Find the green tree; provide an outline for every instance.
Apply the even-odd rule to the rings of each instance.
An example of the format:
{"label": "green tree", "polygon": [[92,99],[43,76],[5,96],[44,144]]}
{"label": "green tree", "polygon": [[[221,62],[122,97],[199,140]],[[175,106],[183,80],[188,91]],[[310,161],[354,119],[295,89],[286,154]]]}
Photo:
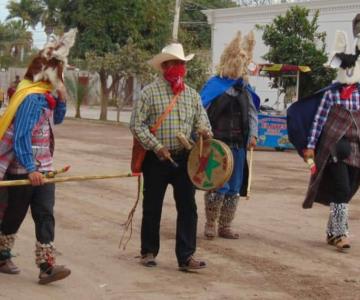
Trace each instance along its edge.
{"label": "green tree", "polygon": [[77,27],[79,31],[73,53],[78,57],[85,58],[85,53],[91,50],[100,55],[115,51],[117,46],[124,46],[130,36],[136,44],[143,49],[152,52],[157,52],[169,40],[171,33],[172,11],[172,0],[138,0],[134,1],[122,0],[110,0],[106,1],[98,0],[89,1],[85,0],[64,0],[61,9],[62,20],[66,28]]}
{"label": "green tree", "polygon": [[[99,73],[101,85],[101,119],[105,119],[109,97],[116,86],[122,82],[119,78],[124,76],[113,72],[120,70],[109,63],[115,55],[121,55],[120,49],[124,49],[129,39],[136,45],[136,49],[149,56],[159,52],[163,46],[171,41],[171,35],[175,4],[175,0],[109,0],[105,1],[99,0],[62,0],[59,6],[61,19],[66,29],[77,26],[79,32],[74,46],[71,53],[73,57],[87,60],[92,69]],[[205,0],[193,1],[187,0],[183,6],[187,8],[190,4],[196,7],[196,11],[190,11],[192,21],[198,21],[198,17],[208,27],[206,35],[199,26],[194,26],[190,29],[181,29],[180,40],[186,47],[188,52],[193,49],[206,48],[210,46],[210,29],[206,22],[206,18],[200,11],[201,9],[227,7],[236,5],[230,0]],[[200,63],[196,59],[193,64],[189,64],[189,78],[200,80],[206,72],[207,68],[204,62]],[[114,81],[111,86],[106,86],[110,75]],[[184,8],[183,10],[185,21],[187,12]],[[194,28],[200,30],[192,32]]]}
{"label": "green tree", "polygon": [[24,28],[20,20],[14,21],[16,20],[5,23],[0,23],[0,63],[2,68],[7,68],[10,66],[23,66],[28,63],[31,55],[32,37],[32,33]]}
{"label": "green tree", "polygon": [[61,13],[60,9],[62,2],[62,0],[37,0],[35,1],[40,1],[41,10],[41,14],[39,20],[43,27],[46,34],[48,38],[52,33],[61,31],[63,27],[61,20]]}
{"label": "green tree", "polygon": [[209,64],[210,58],[210,53],[205,50],[201,51],[199,50],[195,52],[195,57],[191,61],[187,63],[187,75],[185,79],[186,83],[190,86],[199,91],[210,76],[211,74],[211,69]]}
{"label": "green tree", "polygon": [[234,7],[237,6],[235,2],[231,0],[183,0],[182,8],[181,10],[180,19],[179,40],[183,43],[192,45],[192,49],[209,49],[211,46],[211,30],[210,26],[207,22],[207,17],[200,11],[208,9],[214,9]]}
{"label": "green tree", "polygon": [[85,97],[88,93],[89,88],[85,85],[80,83],[79,80],[79,71],[75,71],[75,73],[70,74],[66,74],[64,78],[64,82],[66,87],[69,92],[71,98],[75,104],[75,108],[76,110],[75,114],[75,118],[81,118],[81,111],[80,109]]}
{"label": "green tree", "polygon": [[21,21],[11,21],[6,24],[7,30],[11,33],[9,41],[11,46],[11,50],[10,50],[13,56],[17,58],[22,62],[24,61],[25,52],[26,53],[30,52],[33,43],[32,34],[30,31],[25,30],[21,23]]}
{"label": "green tree", "polygon": [[121,0],[110,0],[106,1],[98,0],[89,1],[85,0],[64,0],[60,8],[62,20],[66,28],[77,27],[79,32],[72,53],[75,57],[82,58],[86,56],[93,70],[97,70],[100,76],[101,88],[101,119],[106,119],[106,110],[108,103],[108,99],[113,86],[107,86],[108,78],[111,74],[114,81],[117,81],[121,74],[114,74],[115,67],[108,63],[116,55],[120,55],[119,50],[126,45],[129,38],[137,45],[137,49],[154,53],[160,50],[169,39],[171,35],[171,18],[172,0],[139,0],[135,1]]}
{"label": "green tree", "polygon": [[44,30],[48,38],[52,33],[57,32],[61,32],[63,27],[61,20],[61,14],[60,10],[63,0],[20,0],[20,2],[15,0],[11,0],[7,6],[9,13],[8,19],[19,18],[22,22],[24,28],[32,27],[33,29],[39,22],[44,28]]}
{"label": "green tree", "polygon": [[[299,65],[307,65],[311,68],[311,72],[302,74],[300,80],[300,97],[304,97],[329,84],[335,75],[333,70],[326,69],[323,65],[327,60],[327,56],[325,50],[326,46],[325,41],[326,33],[318,31],[319,27],[318,22],[319,12],[318,10],[310,20],[309,14],[309,10],[303,7],[293,6],[287,11],[285,15],[276,17],[271,24],[264,25],[256,27],[264,32],[262,36],[265,46],[269,46],[269,51],[262,57],[272,63]],[[272,87],[276,87],[280,86],[282,92],[286,92],[287,88],[295,85],[294,79],[284,78],[280,81],[280,79],[274,77]]]}
{"label": "green tree", "polygon": [[[86,55],[86,59],[89,70],[98,72],[100,76],[101,90],[101,107],[100,120],[106,120],[107,116],[107,109],[109,97],[111,93],[116,97],[119,97],[117,91],[122,90],[128,79],[134,77],[143,82],[149,81],[149,77],[152,73],[152,72],[146,62],[149,59],[147,51],[141,50],[130,38],[127,43],[123,47],[119,47],[115,52],[109,52],[102,56],[98,55],[95,51],[87,52]],[[120,105],[127,99],[116,99],[117,103]],[[112,82],[108,87],[107,80],[111,75]]]}
{"label": "green tree", "polygon": [[35,28],[39,21],[40,21],[40,17],[42,13],[42,9],[40,1],[36,0],[22,0],[18,1],[14,0],[10,0],[7,6],[9,13],[7,17],[8,21],[10,19],[18,18],[21,20],[23,28],[28,28],[30,27]]}

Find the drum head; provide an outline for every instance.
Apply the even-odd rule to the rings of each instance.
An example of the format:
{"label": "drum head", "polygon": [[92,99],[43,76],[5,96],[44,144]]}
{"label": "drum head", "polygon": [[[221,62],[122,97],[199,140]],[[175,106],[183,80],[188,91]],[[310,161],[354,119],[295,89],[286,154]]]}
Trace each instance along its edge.
{"label": "drum head", "polygon": [[230,148],[224,143],[218,140],[212,139],[204,140],[203,145],[202,154],[200,158],[200,142],[198,141],[191,151],[189,155],[187,167],[190,179],[197,188],[203,190],[213,190],[222,187],[229,179],[233,170],[233,157]]}

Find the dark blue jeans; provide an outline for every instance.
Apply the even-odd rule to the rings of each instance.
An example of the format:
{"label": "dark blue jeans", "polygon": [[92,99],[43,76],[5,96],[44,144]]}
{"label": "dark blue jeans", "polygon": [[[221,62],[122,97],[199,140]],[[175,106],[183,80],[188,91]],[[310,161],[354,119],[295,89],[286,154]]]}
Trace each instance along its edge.
{"label": "dark blue jeans", "polygon": [[245,155],[246,149],[244,148],[239,148],[231,147],[231,150],[233,155],[234,161],[234,165],[232,174],[229,180],[219,189],[216,191],[220,194],[224,194],[228,196],[233,196],[239,194],[243,183],[243,178],[245,162]]}
{"label": "dark blue jeans", "polygon": [[177,214],[176,241],[176,254],[179,265],[185,262],[195,252],[196,248],[197,216],[197,209],[195,201],[195,189],[188,176],[187,171],[187,155],[184,153],[178,156],[173,156],[173,159],[180,165],[177,169],[168,161],[160,161],[154,153],[149,151],[146,156],[143,166],[144,185],[143,196],[143,214],[141,232],[141,254],[153,253],[155,257],[158,253],[160,248],[160,238],[159,234],[163,200],[168,184],[173,185],[173,193],[176,204]]}
{"label": "dark blue jeans", "polygon": [[[34,187],[32,186],[26,186],[8,187],[8,205],[5,211],[2,222],[0,226],[0,230],[4,235],[15,234],[19,229],[30,206],[31,212],[35,224],[36,240],[42,244],[48,244],[54,240],[54,233],[55,221],[53,211],[55,199],[55,184],[46,184],[46,185]],[[8,175],[7,180],[26,179],[28,175]]]}

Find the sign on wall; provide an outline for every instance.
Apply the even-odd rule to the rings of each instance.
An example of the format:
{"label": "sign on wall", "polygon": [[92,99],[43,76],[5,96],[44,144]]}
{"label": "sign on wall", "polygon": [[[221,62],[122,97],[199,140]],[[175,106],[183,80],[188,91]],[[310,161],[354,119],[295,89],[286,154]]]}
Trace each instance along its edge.
{"label": "sign on wall", "polygon": [[257,147],[268,147],[273,148],[292,149],[295,147],[289,142],[287,128],[286,116],[276,116],[260,114],[258,116],[259,127],[258,132],[258,140]]}

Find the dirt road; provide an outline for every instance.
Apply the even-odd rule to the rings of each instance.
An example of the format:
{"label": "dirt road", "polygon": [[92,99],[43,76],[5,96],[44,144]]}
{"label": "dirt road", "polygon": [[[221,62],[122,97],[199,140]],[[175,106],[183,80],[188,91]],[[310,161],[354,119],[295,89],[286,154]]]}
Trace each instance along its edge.
{"label": "dirt road", "polygon": [[[310,210],[302,210],[301,205],[308,178],[308,170],[295,153],[283,152],[255,152],[254,175],[252,198],[248,201],[242,199],[234,225],[240,232],[240,239],[205,241],[202,236],[204,223],[203,192],[197,193],[199,219],[197,256],[207,260],[208,268],[196,273],[183,273],[178,271],[174,252],[175,242],[175,209],[170,187],[164,205],[161,232],[161,248],[157,268],[145,268],[138,263],[141,207],[136,211],[133,237],[125,251],[118,249],[118,244],[122,230],[120,224],[126,220],[127,214],[135,201],[137,181],[133,178],[58,184],[57,189],[56,220],[56,244],[59,252],[58,263],[65,264],[72,269],[72,276],[65,280],[48,286],[40,286],[36,284],[37,270],[34,264],[34,227],[29,214],[20,231],[14,251],[16,264],[23,270],[21,274],[13,276],[0,274],[0,299],[77,299],[113,299],[158,299],[360,299],[360,200],[357,194],[351,206],[350,224],[352,244],[351,252],[347,254],[340,253],[324,242],[328,208],[323,206],[316,206]],[[56,166],[72,165],[71,174],[103,174],[121,171],[128,171],[130,154],[131,137],[127,128],[118,126],[68,120],[56,129]]]}

